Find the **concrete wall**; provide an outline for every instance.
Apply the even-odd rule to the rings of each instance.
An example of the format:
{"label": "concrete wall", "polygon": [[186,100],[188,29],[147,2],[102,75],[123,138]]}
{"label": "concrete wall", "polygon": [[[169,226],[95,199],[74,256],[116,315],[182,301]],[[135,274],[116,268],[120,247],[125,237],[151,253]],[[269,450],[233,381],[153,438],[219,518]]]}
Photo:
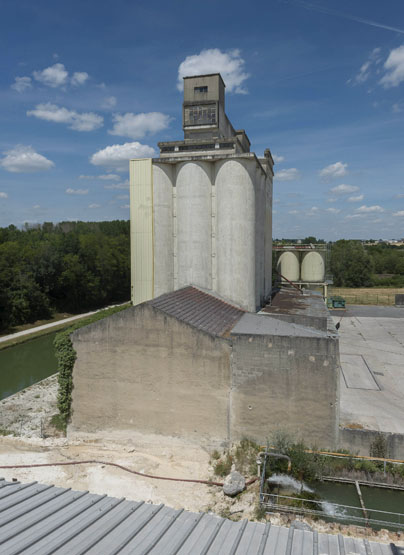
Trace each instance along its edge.
{"label": "concrete wall", "polygon": [[233,346],[232,359],[232,382],[231,403],[232,441],[248,436],[262,442],[270,435],[271,431],[282,430],[304,440],[306,444],[330,448],[335,448],[337,444],[339,409],[339,393],[338,342],[328,337],[317,338],[258,335],[232,335]]}
{"label": "concrete wall", "polygon": [[[372,444],[378,437],[380,433],[374,430],[341,428],[339,432],[339,448],[347,449],[352,453],[366,456],[370,456],[370,451]],[[381,434],[386,441],[387,451],[386,456],[389,458],[404,460],[404,434],[383,432]]]}
{"label": "concrete wall", "polygon": [[264,443],[272,431],[284,430],[312,445],[328,448],[337,447],[339,398],[338,341],[327,336],[314,337],[298,335],[300,329],[294,328],[294,336],[231,334],[229,339],[217,338],[183,323],[144,303],[78,330],[71,335],[77,356],[73,374],[72,419],[70,431],[130,430],[188,437],[209,444],[225,443],[248,437]]}
{"label": "concrete wall", "polygon": [[140,431],[224,441],[228,439],[228,409],[230,374],[230,344],[226,340],[215,338],[181,323],[148,305],[144,304],[119,313],[76,331],[72,336],[73,344],[77,354],[73,375],[72,430],[89,431],[115,429],[125,430],[135,429]]}

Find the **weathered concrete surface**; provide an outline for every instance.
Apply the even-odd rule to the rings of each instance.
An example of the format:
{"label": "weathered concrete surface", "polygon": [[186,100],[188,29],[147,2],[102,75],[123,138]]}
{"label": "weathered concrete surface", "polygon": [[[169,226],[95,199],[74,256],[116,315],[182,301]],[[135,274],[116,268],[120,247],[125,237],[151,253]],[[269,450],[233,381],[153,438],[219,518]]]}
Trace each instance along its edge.
{"label": "weathered concrete surface", "polygon": [[[261,442],[276,430],[284,430],[312,445],[320,447],[334,448],[337,444],[339,403],[339,373],[338,338],[329,334],[300,326],[275,320],[266,315],[258,315],[246,314],[233,328],[231,336],[233,345],[232,358],[231,420],[232,424],[232,441],[248,436]],[[268,329],[272,319],[273,333]]]}
{"label": "weathered concrete surface", "polygon": [[260,313],[269,315],[272,317],[288,322],[311,327],[327,332],[329,312],[320,293],[306,289],[302,295],[294,289],[282,289],[273,297],[272,302],[263,308]]}
{"label": "weathered concrete surface", "polygon": [[133,429],[161,434],[226,440],[228,436],[228,386],[230,379],[230,345],[226,340],[214,337],[184,324],[145,304],[118,313],[77,331],[72,335],[73,345],[78,354],[73,374],[72,430],[91,431],[103,429]]}
{"label": "weathered concrete surface", "polygon": [[[371,447],[374,441],[378,439],[380,432],[373,430],[359,429],[341,428],[339,432],[339,446],[353,453],[368,456],[370,453]],[[404,460],[404,434],[391,433],[383,432],[382,435],[386,442],[386,457],[396,459]]]}
{"label": "weathered concrete surface", "polygon": [[272,431],[285,430],[311,446],[336,448],[339,419],[339,362],[338,335],[307,327],[273,318],[267,314],[246,313],[213,296],[193,288],[186,288],[131,308],[74,332],[71,337],[78,356],[73,373],[72,431],[130,430],[188,437],[213,444],[231,442],[246,437],[264,443]]}
{"label": "weathered concrete surface", "polygon": [[[376,432],[389,433],[390,455],[404,458],[404,439],[400,439],[404,431],[404,318],[390,317],[377,317],[378,314],[399,314],[401,309],[390,307],[369,307],[368,314],[377,314],[374,317],[355,316],[353,307],[349,307],[351,315],[343,318],[339,329],[342,373],[341,380],[341,405],[340,420],[343,431],[341,438],[341,446],[355,450],[359,450],[361,454],[369,454],[369,448]],[[362,315],[364,306],[356,312]],[[334,317],[335,322],[341,318]],[[357,365],[353,365],[356,359]]]}

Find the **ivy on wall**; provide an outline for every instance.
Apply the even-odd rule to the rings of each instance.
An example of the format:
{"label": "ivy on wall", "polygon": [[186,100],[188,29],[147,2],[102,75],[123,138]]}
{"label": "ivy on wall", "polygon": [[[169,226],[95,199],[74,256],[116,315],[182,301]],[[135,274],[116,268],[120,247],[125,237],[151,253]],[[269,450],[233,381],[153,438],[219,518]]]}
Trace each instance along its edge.
{"label": "ivy on wall", "polygon": [[101,311],[89,317],[74,324],[56,335],[54,342],[55,354],[58,361],[58,382],[59,386],[57,403],[59,412],[62,420],[66,425],[71,415],[71,407],[73,384],[73,370],[77,355],[71,339],[71,334],[78,329],[93,323],[104,318],[128,308],[129,304],[115,307]]}

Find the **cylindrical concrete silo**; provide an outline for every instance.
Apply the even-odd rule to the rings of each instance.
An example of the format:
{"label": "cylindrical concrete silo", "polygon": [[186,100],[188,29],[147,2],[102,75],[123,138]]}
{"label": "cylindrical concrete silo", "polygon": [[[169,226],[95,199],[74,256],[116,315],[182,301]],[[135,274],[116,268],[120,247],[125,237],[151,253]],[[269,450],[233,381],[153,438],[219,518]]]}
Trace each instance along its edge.
{"label": "cylindrical concrete silo", "polygon": [[173,278],[173,272],[174,268],[173,259],[173,165],[169,164],[163,164],[153,163],[153,204],[154,260],[154,297],[158,296],[174,289]]}
{"label": "cylindrical concrete silo", "polygon": [[301,278],[303,282],[313,282],[322,283],[325,278],[325,264],[324,257],[322,253],[318,251],[312,251],[306,253],[303,258],[301,266]]}
{"label": "cylindrical concrete silo", "polygon": [[255,311],[256,307],[255,292],[255,193],[254,189],[255,169],[255,160],[244,160],[228,159],[219,161],[215,164],[216,168],[217,230],[217,292],[228,299],[233,300],[247,310]]}
{"label": "cylindrical concrete silo", "polygon": [[284,281],[288,280],[292,282],[296,282],[299,281],[300,273],[300,267],[298,253],[291,251],[284,251],[280,256],[277,262],[277,271],[282,275],[281,280]]}
{"label": "cylindrical concrete silo", "polygon": [[212,189],[210,163],[199,161],[188,161],[178,165],[176,181],[177,211],[177,253],[178,275],[178,288],[192,284],[208,289],[212,288],[212,257],[211,216],[212,202],[211,197]]}

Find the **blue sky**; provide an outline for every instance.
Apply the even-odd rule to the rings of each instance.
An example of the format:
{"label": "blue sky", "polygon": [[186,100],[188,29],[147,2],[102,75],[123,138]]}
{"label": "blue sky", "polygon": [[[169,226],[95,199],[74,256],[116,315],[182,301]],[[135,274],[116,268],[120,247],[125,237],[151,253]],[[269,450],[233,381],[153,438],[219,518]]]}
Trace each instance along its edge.
{"label": "blue sky", "polygon": [[194,2],[181,0],[140,2],[121,0],[111,2],[2,0],[0,24],[1,65],[0,78],[0,226],[42,221],[128,219],[128,157],[157,155],[157,141],[182,139],[181,109],[182,95],[178,85],[183,74],[221,72],[227,85],[226,110],[235,128],[246,128],[254,151],[260,156],[268,146],[275,158],[273,237],[303,237],[311,235],[331,240],[342,238],[398,238],[404,236],[404,3],[400,0],[386,0],[383,4],[374,0],[271,0],[248,3],[235,0]]}

